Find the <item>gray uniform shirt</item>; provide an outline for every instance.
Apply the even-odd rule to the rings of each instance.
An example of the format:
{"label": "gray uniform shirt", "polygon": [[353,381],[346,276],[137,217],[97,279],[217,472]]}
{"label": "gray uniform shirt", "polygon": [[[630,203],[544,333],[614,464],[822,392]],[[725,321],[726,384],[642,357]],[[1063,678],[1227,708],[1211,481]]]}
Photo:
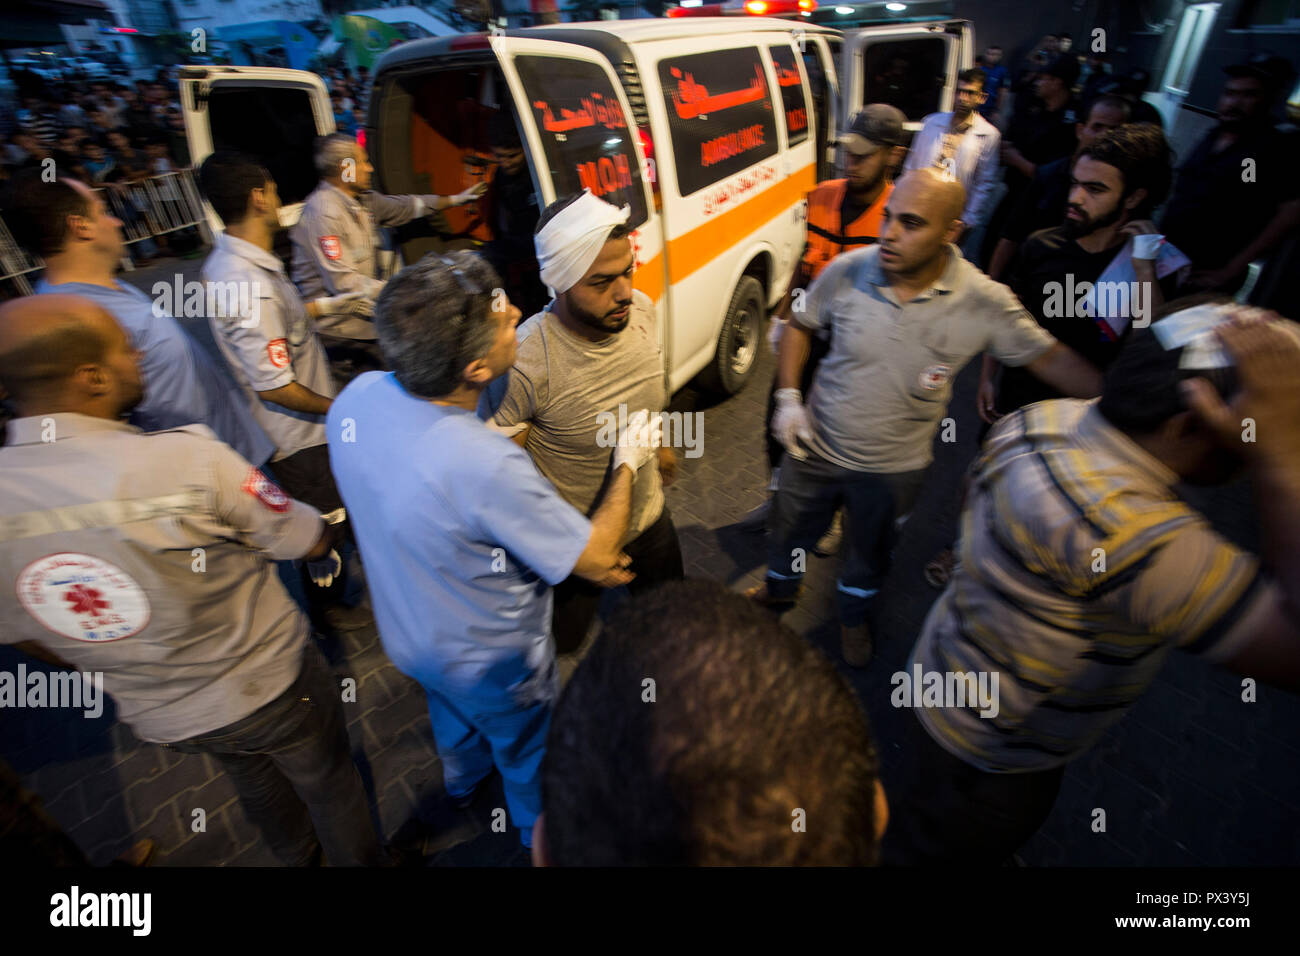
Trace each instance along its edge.
{"label": "gray uniform shirt", "polygon": [[950,246],[948,266],[932,288],[901,304],[879,266],[879,246],[843,253],[826,267],[808,291],[805,311],[794,316],[800,326],[831,336],[831,349],[817,370],[808,404],[814,421],[812,451],[829,461],[860,472],[894,473],[918,470],[931,463],[931,442],[950,399],[953,378],[972,357],[986,350],[1005,365],[1019,366],[1036,360],[1057,341],[1034,320],[1007,287],[988,278]]}
{"label": "gray uniform shirt", "polygon": [[[367,192],[356,198],[323,180],[305,201],[300,219],[290,230],[293,252],[290,274],[305,301],[362,290],[372,300],[377,296],[388,276],[381,260],[382,241],[377,228],[401,225],[434,211],[434,195],[390,196],[375,192]],[[344,316],[324,316],[317,320],[317,328],[329,337],[376,340],[373,320],[368,317],[348,315]]]}
{"label": "gray uniform shirt", "polygon": [[284,691],[299,674],[308,623],[284,588],[270,559],[299,558],[312,548],[323,527],[317,511],[284,495],[255,468],[201,425],[148,434],[121,422],[67,413],[11,421],[8,444],[0,448],[0,591],[0,643],[35,641],[82,671],[103,672],[103,687],[118,704],[120,717],[144,740],[168,743],[211,731],[246,717]]}
{"label": "gray uniform shirt", "polygon": [[[331,398],[336,394],[327,356],[293,284],[288,281],[279,257],[246,241],[222,232],[201,271],[205,282],[237,284],[226,288],[246,289],[246,308],[242,297],[237,308],[210,309],[209,319],[214,339],[249,401],[255,418],[277,447],[271,461],[278,461],[308,447],[327,444],[323,416],[292,410],[280,405],[262,401],[256,393],[279,388],[296,381],[315,393]],[[226,300],[217,296],[217,305]]]}
{"label": "gray uniform shirt", "polygon": [[[659,416],[665,405],[664,369],[653,304],[642,292],[634,290],[628,325],[619,333],[598,341],[583,339],[566,330],[549,310],[536,314],[518,328],[518,354],[493,418],[502,427],[525,423],[531,427],[524,447],[541,473],[567,502],[588,516],[594,511],[607,477],[618,429],[634,412],[644,409]],[[648,528],[662,514],[664,498],[656,457],[641,467],[633,485],[626,543]]]}

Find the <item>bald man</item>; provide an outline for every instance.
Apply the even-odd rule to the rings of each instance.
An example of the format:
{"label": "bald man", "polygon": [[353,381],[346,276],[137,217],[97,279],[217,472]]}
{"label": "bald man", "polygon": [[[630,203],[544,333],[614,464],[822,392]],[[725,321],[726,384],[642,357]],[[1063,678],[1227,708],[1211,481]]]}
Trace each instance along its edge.
{"label": "bald man", "polygon": [[[1101,389],[1098,372],[1041,328],[1006,287],[994,282],[964,259],[953,244],[963,229],[964,188],[929,169],[910,172],[897,184],[886,206],[880,244],[841,255],[819,275],[783,336],[779,352],[777,410],[771,429],[787,451],[769,517],[769,564],[765,581],[747,592],[755,601],[781,610],[797,603],[807,555],[841,504],[846,507],[845,544],[837,589],[843,656],[851,666],[864,667],[873,653],[868,617],[887,572],[897,531],[912,508],[931,457],[931,442],[949,403],[952,380],[971,357],[987,350],[1009,365],[1025,367],[1069,396],[1091,397]],[[798,387],[813,335],[830,336],[831,347],[814,378],[807,405]]]}
{"label": "bald man", "polygon": [[289,498],[203,424],[146,434],[125,421],[143,397],[139,352],[108,311],[85,297],[51,294],[15,300],[0,307],[0,385],[18,409],[0,453],[0,592],[17,598],[0,602],[0,639],[52,664],[80,671],[115,700],[120,718],[142,739],[184,752],[210,754],[231,775],[247,816],[284,865],[307,865],[324,857],[337,866],[386,863],[354,765],[337,687],[320,652],[309,642],[307,621],[281,584],[272,560],[325,557],[333,537],[316,510]]}

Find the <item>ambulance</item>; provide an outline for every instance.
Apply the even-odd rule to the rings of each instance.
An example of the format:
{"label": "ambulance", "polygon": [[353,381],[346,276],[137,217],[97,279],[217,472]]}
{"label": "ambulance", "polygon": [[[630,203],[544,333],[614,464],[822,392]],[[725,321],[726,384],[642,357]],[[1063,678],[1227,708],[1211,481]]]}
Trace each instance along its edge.
{"label": "ambulance", "polygon": [[[807,192],[832,169],[834,118],[817,109],[805,57],[814,58],[822,103],[835,103],[833,50],[807,37],[836,34],[830,29],[806,26],[802,51],[787,20],[715,18],[690,22],[669,19],[617,20],[415,40],[391,49],[375,66],[364,141],[375,169],[375,188],[386,193],[456,193],[469,186],[491,153],[488,132],[494,115],[506,110],[518,126],[540,207],[584,188],[617,206],[630,206],[637,287],[655,302],[670,391],[694,379],[727,395],[738,391],[753,374],[767,311],[781,299],[803,248]],[[312,137],[335,130],[326,87],[315,73],[258,67],[185,67],[178,76],[192,158],[197,165],[216,148],[236,148],[260,157],[275,179],[283,204],[281,225],[292,225],[317,180],[311,157]],[[435,249],[470,247],[492,236],[475,205],[444,211],[439,235],[399,230],[400,255],[408,263]]]}
{"label": "ambulance", "polygon": [[[375,66],[366,127],[359,134],[375,167],[374,188],[386,193],[457,193],[481,178],[491,156],[488,132],[495,116],[508,113],[520,134],[540,207],[583,188],[616,205],[630,206],[636,286],[655,303],[670,393],[692,381],[726,395],[739,391],[754,372],[767,313],[783,296],[804,246],[807,194],[816,182],[834,175],[836,130],[851,106],[839,84],[836,62],[876,64],[869,40],[845,46],[840,32],[824,26],[769,17],[709,17],[602,21],[423,39],[393,47]],[[335,130],[328,90],[316,74],[279,68],[190,66],[179,71],[180,93],[192,159],[196,165],[215,149],[237,148],[260,158],[277,182],[285,228],[293,224],[317,180],[311,154],[312,138]],[[396,230],[396,253],[408,263],[435,249],[470,248],[492,237],[476,203],[442,212],[434,229],[424,222]],[[857,99],[872,94],[868,81],[857,84]]]}

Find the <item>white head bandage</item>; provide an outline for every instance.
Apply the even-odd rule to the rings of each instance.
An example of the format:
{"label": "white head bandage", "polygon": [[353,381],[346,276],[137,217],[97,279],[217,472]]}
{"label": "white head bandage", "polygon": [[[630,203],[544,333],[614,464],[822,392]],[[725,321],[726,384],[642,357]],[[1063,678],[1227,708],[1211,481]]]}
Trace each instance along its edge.
{"label": "white head bandage", "polygon": [[552,298],[569,290],[579,281],[594,262],[615,226],[626,223],[630,217],[630,207],[626,205],[620,209],[596,197],[587,189],[582,196],[558,213],[534,238],[541,280],[547,286]]}

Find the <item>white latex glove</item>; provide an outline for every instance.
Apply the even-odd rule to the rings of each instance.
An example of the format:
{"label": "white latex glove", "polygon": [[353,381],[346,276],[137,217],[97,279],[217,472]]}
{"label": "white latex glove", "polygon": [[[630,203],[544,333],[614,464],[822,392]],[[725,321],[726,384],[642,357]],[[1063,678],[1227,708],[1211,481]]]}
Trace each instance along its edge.
{"label": "white latex glove", "polygon": [[327,588],[332,584],[335,578],[341,574],[342,566],[341,558],[335,549],[331,549],[326,556],[316,561],[307,561],[308,572],[315,585],[322,588]]}
{"label": "white latex glove", "polygon": [[459,206],[471,202],[485,194],[488,188],[487,183],[479,183],[451,197],[450,198],[453,206]]}
{"label": "white latex glove", "polygon": [[806,452],[800,444],[808,445],[812,439],[812,420],[799,389],[784,388],[776,390],[775,399],[777,404],[772,423],[772,434],[782,445],[791,456],[798,460],[805,460]]}
{"label": "white latex glove", "polygon": [[319,315],[352,315],[369,314],[372,308],[372,304],[364,291],[356,291],[329,297],[324,297],[314,300]]}
{"label": "white latex glove", "polygon": [[648,410],[642,409],[632,414],[629,418],[626,426],[620,434],[613,455],[613,466],[615,470],[625,464],[631,468],[634,476],[639,472],[640,468],[653,458],[662,443],[662,416],[658,414],[651,415]]}

